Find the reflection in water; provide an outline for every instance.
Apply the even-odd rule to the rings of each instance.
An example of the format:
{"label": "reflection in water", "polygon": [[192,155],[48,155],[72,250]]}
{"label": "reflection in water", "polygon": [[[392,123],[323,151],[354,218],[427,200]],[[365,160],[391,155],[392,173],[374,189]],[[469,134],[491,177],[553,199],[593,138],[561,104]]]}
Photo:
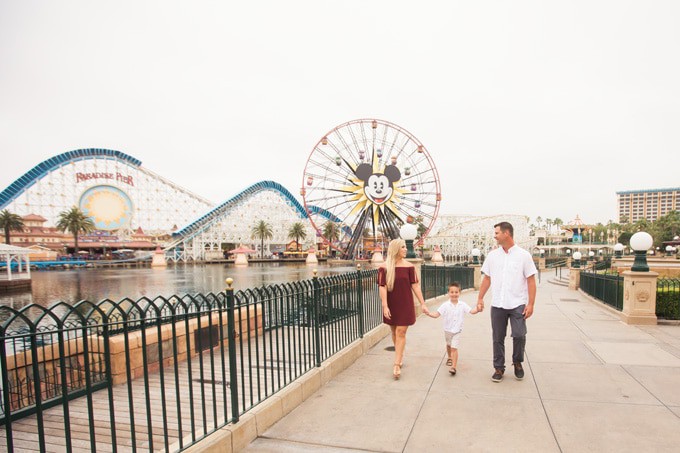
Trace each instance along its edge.
{"label": "reflection in water", "polygon": [[18,309],[32,303],[48,306],[60,300],[72,305],[81,300],[96,302],[106,299],[118,301],[126,297],[136,300],[144,296],[152,299],[158,296],[168,297],[175,294],[179,295],[222,291],[226,288],[225,279],[229,277],[234,278],[234,288],[238,290],[301,280],[312,279],[314,269],[318,269],[318,277],[350,272],[357,270],[353,265],[331,266],[320,263],[314,266],[309,266],[302,263],[254,263],[243,267],[229,264],[191,265],[181,265],[164,268],[125,268],[103,269],[83,269],[59,271],[37,271],[32,273],[32,288],[30,292],[0,295],[0,305],[6,305]]}

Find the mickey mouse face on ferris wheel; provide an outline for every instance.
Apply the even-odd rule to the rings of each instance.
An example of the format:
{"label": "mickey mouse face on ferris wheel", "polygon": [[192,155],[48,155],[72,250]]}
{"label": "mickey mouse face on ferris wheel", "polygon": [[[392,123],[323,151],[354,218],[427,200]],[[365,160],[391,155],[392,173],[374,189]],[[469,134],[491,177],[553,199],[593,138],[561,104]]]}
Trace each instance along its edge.
{"label": "mickey mouse face on ferris wheel", "polygon": [[386,166],[383,173],[374,173],[372,165],[364,163],[359,165],[355,171],[355,175],[364,183],[364,193],[371,202],[377,205],[382,205],[389,201],[394,193],[393,183],[400,180],[401,175],[399,169],[394,165],[390,165]]}

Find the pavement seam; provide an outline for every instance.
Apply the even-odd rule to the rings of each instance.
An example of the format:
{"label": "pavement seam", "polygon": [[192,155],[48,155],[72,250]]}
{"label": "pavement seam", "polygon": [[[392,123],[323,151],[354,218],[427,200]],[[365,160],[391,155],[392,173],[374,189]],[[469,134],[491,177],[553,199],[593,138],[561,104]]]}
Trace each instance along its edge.
{"label": "pavement seam", "polygon": [[434,382],[437,378],[438,372],[445,360],[445,354],[440,360],[439,364],[435,370],[432,377],[430,384],[428,387],[417,413],[401,452],[404,453],[405,450],[413,433],[415,426],[417,423],[426,401],[428,396],[432,389]]}
{"label": "pavement seam", "polygon": [[537,392],[540,403],[549,426],[559,451],[561,452],[563,451],[560,444],[549,415],[547,412],[544,401],[537,383],[529,357],[528,351],[525,351],[526,362],[530,365],[531,373],[531,379]]}
{"label": "pavement seam", "polygon": [[347,447],[324,444],[315,443],[300,441],[295,441],[287,439],[274,437],[263,436],[259,436],[255,439],[265,439],[274,441],[282,443],[293,444],[298,444],[315,447],[338,449],[339,450],[356,451],[369,452],[373,453],[377,450],[373,450],[358,448],[351,448]]}
{"label": "pavement seam", "polygon": [[660,399],[658,398],[656,394],[646,387],[643,383],[630,373],[630,371],[625,367],[621,366],[622,369],[635,381],[651,395],[665,408],[672,414],[676,417],[680,419],[680,415],[675,413],[671,408]]}

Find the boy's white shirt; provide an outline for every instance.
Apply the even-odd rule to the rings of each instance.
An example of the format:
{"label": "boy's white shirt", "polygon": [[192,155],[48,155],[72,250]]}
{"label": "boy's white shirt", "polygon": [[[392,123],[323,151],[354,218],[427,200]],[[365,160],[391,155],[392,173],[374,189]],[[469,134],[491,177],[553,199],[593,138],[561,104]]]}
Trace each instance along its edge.
{"label": "boy's white shirt", "polygon": [[457,304],[454,304],[449,300],[442,304],[437,310],[440,314],[444,323],[443,327],[445,331],[455,333],[462,331],[465,314],[471,312],[471,307],[463,301],[459,299]]}

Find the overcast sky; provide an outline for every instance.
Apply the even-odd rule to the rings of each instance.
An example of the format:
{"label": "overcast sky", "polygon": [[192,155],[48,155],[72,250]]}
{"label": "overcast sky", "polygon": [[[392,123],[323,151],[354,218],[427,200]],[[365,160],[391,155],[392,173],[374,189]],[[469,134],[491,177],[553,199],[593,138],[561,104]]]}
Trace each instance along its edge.
{"label": "overcast sky", "polygon": [[680,137],[680,4],[677,0],[491,1],[138,1],[61,1],[0,0],[0,191],[35,165],[57,154],[80,148],[106,148],[119,150],[141,160],[144,167],[218,204],[250,185],[263,179],[277,180],[297,196],[310,150],[327,131],[342,123],[359,118],[377,118],[396,123],[416,136],[427,148],[439,171],[443,196],[440,213],[476,215],[514,214],[571,220],[578,214],[587,224],[616,219],[616,190],[679,187],[678,164]]}

